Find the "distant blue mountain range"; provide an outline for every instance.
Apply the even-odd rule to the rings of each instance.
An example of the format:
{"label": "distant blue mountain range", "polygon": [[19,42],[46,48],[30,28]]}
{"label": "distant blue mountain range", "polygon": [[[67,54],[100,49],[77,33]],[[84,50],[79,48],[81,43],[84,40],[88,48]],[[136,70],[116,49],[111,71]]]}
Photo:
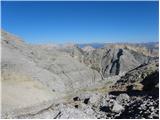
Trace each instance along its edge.
{"label": "distant blue mountain range", "polygon": [[89,45],[90,46],[92,46],[94,48],[103,48],[106,43],[89,43],[87,44],[78,44],[77,43],[78,47],[82,48]]}
{"label": "distant blue mountain range", "polygon": [[153,47],[157,44],[159,44],[159,42],[149,42],[145,43],[90,43],[82,44],[78,44],[77,43],[78,47],[82,48],[86,46],[92,46],[94,48],[103,48],[105,45],[110,44],[132,44],[137,45],[144,46],[148,48],[152,48]]}

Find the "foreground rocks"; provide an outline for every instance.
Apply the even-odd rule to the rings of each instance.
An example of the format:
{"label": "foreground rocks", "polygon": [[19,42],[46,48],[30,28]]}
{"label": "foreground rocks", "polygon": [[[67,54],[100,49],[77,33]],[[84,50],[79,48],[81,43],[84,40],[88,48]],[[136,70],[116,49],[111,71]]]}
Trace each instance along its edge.
{"label": "foreground rocks", "polygon": [[[45,110],[34,115],[30,115],[20,116],[17,118],[41,118],[60,119],[70,119],[75,118],[73,119],[79,118],[86,119],[90,118],[91,119],[117,119],[136,119],[142,119],[144,118],[149,119],[155,118],[153,119],[158,119],[159,117],[159,109],[158,107],[159,103],[158,98],[155,98],[151,96],[130,96],[130,100],[126,99],[126,97],[123,98],[122,96],[127,96],[127,94],[121,94],[117,95],[107,94],[100,95],[95,93],[94,95],[97,96],[97,104],[91,102],[90,98],[86,97],[75,101],[71,100],[66,103],[64,103],[53,105],[48,109],[45,109]],[[82,99],[90,99],[87,103]],[[117,101],[120,97],[123,102],[121,102]],[[89,95],[93,96],[93,92]]]}

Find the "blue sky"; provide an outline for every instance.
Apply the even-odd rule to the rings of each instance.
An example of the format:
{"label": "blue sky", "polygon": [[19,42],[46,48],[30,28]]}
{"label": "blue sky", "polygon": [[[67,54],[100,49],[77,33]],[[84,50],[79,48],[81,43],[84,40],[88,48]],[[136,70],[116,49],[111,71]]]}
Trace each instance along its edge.
{"label": "blue sky", "polygon": [[38,2],[26,1],[16,2],[6,1],[2,3],[2,29],[17,35],[19,36],[29,43],[66,43],[70,42],[79,43],[90,43],[124,42],[157,42],[159,33],[158,28],[158,2],[154,1],[140,1],[142,2],[136,1],[131,2],[127,1],[111,1],[113,2],[106,1],[96,2],[83,1],[79,2],[73,1],[67,2],[63,1],[59,2],[53,1],[44,2],[44,1]]}

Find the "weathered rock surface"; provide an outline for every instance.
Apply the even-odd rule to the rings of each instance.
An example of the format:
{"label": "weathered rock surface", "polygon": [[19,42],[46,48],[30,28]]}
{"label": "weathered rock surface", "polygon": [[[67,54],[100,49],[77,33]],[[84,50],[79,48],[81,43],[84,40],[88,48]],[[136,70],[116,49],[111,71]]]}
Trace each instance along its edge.
{"label": "weathered rock surface", "polygon": [[120,104],[122,104],[129,101],[130,99],[130,98],[127,94],[123,93],[125,94],[120,94],[120,95],[116,97],[116,101]]}
{"label": "weathered rock surface", "polygon": [[159,80],[159,65],[158,61],[152,61],[152,62],[148,64],[144,64],[132,70],[125,74],[125,76],[122,76],[120,80],[118,80],[116,84],[113,86],[111,87],[115,90],[123,91],[132,90],[147,90],[151,92],[154,88],[154,90],[159,88],[155,86],[158,86]]}
{"label": "weathered rock surface", "polygon": [[88,45],[88,46],[83,47],[82,50],[86,52],[89,52],[95,50],[93,47]]}
{"label": "weathered rock surface", "polygon": [[111,108],[110,109],[112,112],[119,113],[123,111],[124,109],[122,105],[121,107],[121,105],[116,102],[118,101],[112,100],[112,102],[110,102],[110,106]]}
{"label": "weathered rock surface", "polygon": [[[85,63],[88,66],[97,71],[104,77],[106,77],[114,75],[120,75],[129,71],[137,67],[142,64],[147,63],[153,60],[158,58],[158,43],[146,43],[143,44],[105,44],[107,45],[103,48],[99,48],[94,50],[88,50],[90,51],[83,50],[83,51],[75,45],[71,48],[70,49],[71,56],[75,58],[81,62],[81,63]],[[87,46],[86,46],[87,48],[89,47]]]}
{"label": "weathered rock surface", "polygon": [[139,53],[146,56],[158,57],[159,55],[158,50],[159,52],[159,43],[157,42],[151,42],[147,43],[134,43],[136,44],[132,43],[133,44],[129,43],[121,43],[111,44],[113,43],[109,44],[106,44],[105,47],[117,48],[126,49],[130,51],[135,53]]}
{"label": "weathered rock surface", "polygon": [[[98,82],[102,80],[100,75],[98,72],[87,67],[83,64],[79,62],[74,59],[69,55],[61,51],[56,50],[52,49],[47,49],[40,46],[32,45],[27,44],[24,42],[19,38],[6,32],[2,31],[2,59],[1,63],[2,69],[2,77],[4,81],[11,80],[17,82],[15,81],[22,78],[17,77],[19,76],[17,75],[22,75],[31,78],[30,80],[34,82],[35,81],[41,82],[43,86],[47,88],[51,91],[53,92],[53,98],[56,98],[56,95],[59,94],[59,97],[64,97],[70,93],[70,92],[74,92],[88,87],[94,85]],[[29,106],[33,103],[38,104],[44,100],[42,98],[40,102],[38,99],[33,102],[30,103],[26,102],[24,98],[24,101],[21,101],[22,104],[27,104],[25,107]],[[8,94],[8,97],[11,97],[9,93],[12,89],[8,89],[8,93],[6,93],[5,94],[5,90],[2,90],[2,95],[6,95]],[[22,88],[24,87],[20,88],[25,91],[22,93],[25,94],[29,88]],[[17,84],[17,88],[13,89],[13,90],[13,94],[18,88],[19,84]],[[3,100],[1,104],[6,104],[7,101]],[[9,76],[13,73],[15,77]],[[2,105],[2,112],[4,112],[4,108]],[[10,84],[6,84],[6,88]],[[19,97],[21,97],[21,94],[17,95]],[[45,98],[45,94],[43,94],[44,96]],[[46,93],[46,97],[47,99],[47,95]],[[7,109],[9,108],[4,107]],[[3,82],[2,85],[3,87]]]}
{"label": "weathered rock surface", "polygon": [[[117,100],[115,99],[119,96],[115,95],[109,94],[102,94],[104,95],[99,95],[101,96],[98,102],[99,104],[97,105],[89,103],[87,105],[83,100],[73,101],[69,101],[66,103],[53,105],[49,108],[43,111],[36,114],[30,115],[20,116],[17,118],[59,118],[70,119],[75,118],[73,119],[80,118],[86,118],[84,119],[90,118],[95,119],[93,118],[102,119],[126,119],[124,118],[132,119],[136,119],[134,118],[140,119],[144,118],[148,119],[151,118],[158,119],[159,117],[159,109],[158,107],[159,103],[158,98],[156,98],[152,96],[130,96],[130,100],[122,104],[124,105],[119,104]],[[102,105],[102,101],[103,103],[105,99],[105,104]],[[88,95],[87,97],[84,99],[88,99]],[[121,94],[118,95],[121,96]],[[124,95],[123,93],[122,97]]]}
{"label": "weathered rock surface", "polygon": [[86,52],[85,50],[83,51],[79,48],[74,46],[70,51],[72,57],[76,58],[76,59],[99,72],[103,77],[107,77],[115,75],[119,75],[127,72],[130,70],[131,70],[144,63],[148,63],[151,58],[152,60],[152,56],[148,56],[142,52],[134,51],[123,46],[122,46],[109,45],[104,48],[101,48],[89,51]]}

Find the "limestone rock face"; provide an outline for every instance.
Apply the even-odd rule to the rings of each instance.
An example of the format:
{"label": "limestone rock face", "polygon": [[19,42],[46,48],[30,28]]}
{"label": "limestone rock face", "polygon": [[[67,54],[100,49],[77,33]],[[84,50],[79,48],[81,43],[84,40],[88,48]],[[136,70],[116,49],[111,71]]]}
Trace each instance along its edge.
{"label": "limestone rock face", "polygon": [[91,68],[96,70],[104,76],[102,77],[107,77],[115,75],[119,75],[129,71],[130,70],[144,63],[148,62],[149,58],[148,57],[138,53],[137,52],[133,54],[132,52],[126,49],[120,48],[114,48],[107,47],[109,48],[97,49],[91,52],[84,54],[84,63],[91,67]]}
{"label": "limestone rock face", "polygon": [[[10,70],[11,71],[22,73],[26,74],[37,80],[41,82],[50,88],[61,92],[68,90],[71,90],[94,84],[97,81],[101,80],[101,78],[100,74],[96,71],[89,68],[74,59],[67,54],[58,50],[50,49],[49,50],[39,46],[33,45],[29,45],[25,43],[20,40],[17,42],[14,37],[9,37],[9,41],[7,37],[11,35],[8,33],[3,32],[2,36],[3,36],[2,43],[2,68],[3,72]],[[4,37],[3,35],[4,33],[5,35]]]}
{"label": "limestone rock face", "polygon": [[[142,64],[147,63],[151,60],[157,57],[157,55],[152,55],[151,52],[147,52],[147,50],[149,51],[153,51],[149,47],[147,48],[143,46],[142,47],[135,44],[136,45],[124,44],[109,44],[105,46],[107,47],[95,49],[90,46],[87,46],[81,49],[77,45],[73,45],[68,47],[63,47],[63,49],[61,49],[61,51],[69,53],[71,57],[84,64],[97,71],[101,74],[102,77],[106,78],[110,76],[119,75],[123,74],[137,67]],[[153,49],[158,49],[154,47],[153,47]]]}
{"label": "limestone rock face", "polygon": [[[30,80],[34,82],[35,81],[40,82],[44,88],[45,88],[52,93],[53,93],[53,98],[56,98],[57,95],[62,98],[67,95],[68,95],[68,93],[77,91],[88,87],[94,85],[98,82],[102,80],[100,74],[96,71],[91,69],[73,58],[68,54],[65,52],[54,49],[46,49],[45,47],[27,44],[19,38],[14,36],[9,33],[2,31],[2,59],[1,63],[2,69],[2,77],[4,81],[8,81],[12,80],[13,84],[17,80],[22,78],[17,76],[26,76],[26,78],[31,78]],[[17,84],[17,88],[13,89],[13,92],[11,88],[10,90],[9,88],[8,93],[5,93],[6,90],[2,90],[2,95],[8,94],[8,97],[11,97],[9,93],[12,91],[13,93],[17,91],[19,87],[18,86],[21,84]],[[43,100],[42,98],[39,102],[37,98],[37,101],[29,103],[24,107],[27,107],[31,105],[29,104],[38,104],[44,101]],[[23,95],[29,88],[24,88],[24,90],[22,86]],[[47,94],[41,94],[46,98],[49,102],[50,98],[47,97]],[[24,101],[20,101],[25,104],[26,104],[27,99],[26,98],[26,102],[24,98]],[[9,85],[4,82],[5,88]],[[7,104],[5,100],[1,103],[3,104]],[[37,89],[41,89],[41,87],[37,86],[39,88],[35,88],[35,90]],[[16,96],[21,96],[21,94],[20,94]],[[2,113],[4,109],[2,107]],[[43,93],[43,89],[42,88],[42,93]],[[33,90],[34,92],[34,88],[33,86]],[[13,75],[14,77],[11,76]],[[3,87],[3,82],[2,85]],[[14,100],[14,95],[13,98]]]}

